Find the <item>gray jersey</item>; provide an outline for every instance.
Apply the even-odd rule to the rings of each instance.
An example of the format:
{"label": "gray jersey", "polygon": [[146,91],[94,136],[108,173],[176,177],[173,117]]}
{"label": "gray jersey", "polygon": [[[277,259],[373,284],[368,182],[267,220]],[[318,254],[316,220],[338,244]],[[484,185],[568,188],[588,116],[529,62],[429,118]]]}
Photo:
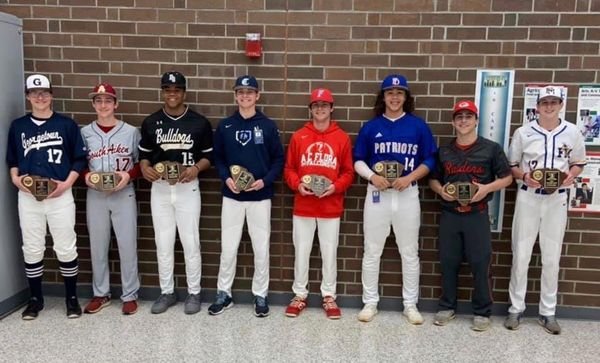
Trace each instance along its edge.
{"label": "gray jersey", "polygon": [[88,151],[88,165],[91,172],[129,171],[138,161],[138,145],[141,137],[140,132],[137,128],[119,120],[114,128],[107,133],[101,130],[95,121],[81,129],[82,135]]}

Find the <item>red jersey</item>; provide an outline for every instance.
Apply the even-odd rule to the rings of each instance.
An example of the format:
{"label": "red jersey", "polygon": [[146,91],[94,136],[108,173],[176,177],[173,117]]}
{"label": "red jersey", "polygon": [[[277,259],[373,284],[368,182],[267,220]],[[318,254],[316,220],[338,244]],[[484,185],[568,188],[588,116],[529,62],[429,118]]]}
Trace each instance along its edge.
{"label": "red jersey", "polygon": [[[293,134],[288,147],[284,172],[284,179],[288,185],[295,193],[293,214],[297,216],[325,218],[336,218],[341,217],[343,210],[344,194],[353,182],[354,176],[351,141],[347,133],[342,130],[335,121],[331,121],[330,126],[323,132],[316,129],[310,120],[300,129]],[[301,196],[298,189],[302,177],[308,174],[315,174],[324,176],[331,180],[335,188],[334,194],[321,198],[312,195],[308,196]]]}

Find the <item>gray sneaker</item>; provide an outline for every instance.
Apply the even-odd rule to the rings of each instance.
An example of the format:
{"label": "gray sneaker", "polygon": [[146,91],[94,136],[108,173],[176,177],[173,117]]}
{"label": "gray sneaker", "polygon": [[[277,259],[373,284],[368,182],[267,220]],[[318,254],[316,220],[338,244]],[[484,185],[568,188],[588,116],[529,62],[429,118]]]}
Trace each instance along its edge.
{"label": "gray sneaker", "polygon": [[554,315],[550,316],[544,316],[540,315],[538,321],[538,322],[545,330],[547,332],[551,334],[557,335],[561,333],[561,328],[556,319]]}
{"label": "gray sneaker", "polygon": [[198,313],[201,309],[201,298],[200,293],[196,294],[189,294],[186,299],[184,305],[184,313],[187,314],[194,314]]}
{"label": "gray sneaker", "polygon": [[479,332],[487,331],[490,327],[491,325],[491,320],[490,318],[485,316],[475,315],[473,319],[473,324],[471,327],[472,330]]}
{"label": "gray sneaker", "polygon": [[444,310],[438,311],[435,315],[434,320],[434,324],[438,326],[444,326],[448,324],[449,322],[455,318],[455,311],[450,309],[451,310]]}
{"label": "gray sneaker", "polygon": [[512,330],[516,330],[518,329],[523,316],[522,313],[509,313],[504,323],[504,327],[507,329]]}
{"label": "gray sneaker", "polygon": [[161,294],[158,298],[153,304],[151,308],[151,313],[154,314],[158,314],[163,313],[171,306],[175,305],[177,301],[177,299],[174,293],[170,293],[172,294]]}

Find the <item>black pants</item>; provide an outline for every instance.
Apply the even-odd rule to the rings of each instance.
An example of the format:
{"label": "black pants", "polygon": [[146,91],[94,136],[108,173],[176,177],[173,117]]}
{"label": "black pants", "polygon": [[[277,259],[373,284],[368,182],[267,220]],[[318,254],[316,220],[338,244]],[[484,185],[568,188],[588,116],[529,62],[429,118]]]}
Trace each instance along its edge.
{"label": "black pants", "polygon": [[464,257],[469,264],[473,275],[473,284],[472,305],[474,314],[488,317],[491,315],[492,299],[490,286],[491,272],[490,268],[491,256],[491,234],[488,214],[486,209],[483,213],[459,214],[442,210],[439,233],[439,248],[442,273],[442,294],[439,304],[440,310],[456,309],[457,301],[458,273]]}

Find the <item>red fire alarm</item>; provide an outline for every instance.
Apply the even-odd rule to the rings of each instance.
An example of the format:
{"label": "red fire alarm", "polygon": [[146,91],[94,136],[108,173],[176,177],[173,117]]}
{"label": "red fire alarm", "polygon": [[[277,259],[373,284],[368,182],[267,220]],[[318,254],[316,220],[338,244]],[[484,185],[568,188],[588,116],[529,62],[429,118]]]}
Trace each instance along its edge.
{"label": "red fire alarm", "polygon": [[245,53],[247,57],[252,58],[260,58],[262,54],[262,48],[261,33],[246,33],[246,46]]}

